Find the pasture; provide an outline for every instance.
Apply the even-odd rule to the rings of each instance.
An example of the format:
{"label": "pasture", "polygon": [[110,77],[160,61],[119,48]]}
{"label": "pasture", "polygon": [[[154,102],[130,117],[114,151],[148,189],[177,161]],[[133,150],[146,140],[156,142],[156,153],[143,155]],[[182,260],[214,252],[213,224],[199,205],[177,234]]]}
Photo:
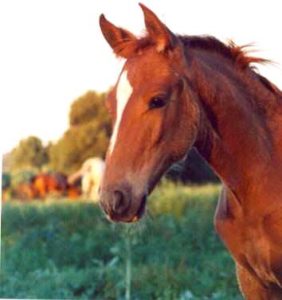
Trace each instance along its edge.
{"label": "pasture", "polygon": [[1,275],[0,298],[87,299],[177,299],[181,300],[192,299],[212,299],[237,300],[242,299],[237,288],[233,262],[213,229],[213,216],[220,186],[188,187],[165,182],[149,198],[149,211],[142,221],[134,225],[114,224],[107,221],[98,206],[89,202],[71,202],[67,200],[22,203],[18,202],[8,202],[3,205],[2,216]]}

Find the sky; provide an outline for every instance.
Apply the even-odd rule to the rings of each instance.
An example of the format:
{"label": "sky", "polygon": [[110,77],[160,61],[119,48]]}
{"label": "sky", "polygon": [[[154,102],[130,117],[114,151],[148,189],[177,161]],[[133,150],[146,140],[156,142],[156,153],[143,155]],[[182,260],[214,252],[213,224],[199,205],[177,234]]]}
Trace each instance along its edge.
{"label": "sky", "polygon": [[[104,13],[111,22],[125,28],[138,35],[144,32],[143,16],[136,0],[40,0],[0,0],[0,92],[1,152],[6,153],[18,144],[19,140],[35,134],[45,142],[58,140],[68,127],[68,114],[71,103],[78,97],[90,90],[105,91],[114,84],[124,62],[116,58],[101,34],[98,22],[100,13]],[[224,41],[232,39],[238,44],[254,43],[258,50],[257,55],[273,60],[277,64],[259,67],[259,72],[282,89],[282,43],[280,30],[282,23],[280,2],[275,0],[239,0],[235,1],[217,0],[176,0],[172,1],[156,0],[143,0],[143,3],[153,10],[174,33],[195,35],[210,34]]]}

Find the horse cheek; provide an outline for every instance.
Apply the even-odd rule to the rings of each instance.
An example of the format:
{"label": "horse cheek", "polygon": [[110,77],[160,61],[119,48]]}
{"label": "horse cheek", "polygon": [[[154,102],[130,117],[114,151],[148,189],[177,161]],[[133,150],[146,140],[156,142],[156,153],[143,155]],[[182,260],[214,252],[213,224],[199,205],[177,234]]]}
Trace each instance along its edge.
{"label": "horse cheek", "polygon": [[178,149],[180,159],[187,154],[187,153],[192,147],[196,139],[197,134],[199,126],[199,112],[198,108],[195,103],[190,103],[190,106],[187,102],[189,101],[183,101],[181,114],[178,114],[183,116],[179,123],[177,127],[177,133],[175,134],[176,140],[176,142]]}

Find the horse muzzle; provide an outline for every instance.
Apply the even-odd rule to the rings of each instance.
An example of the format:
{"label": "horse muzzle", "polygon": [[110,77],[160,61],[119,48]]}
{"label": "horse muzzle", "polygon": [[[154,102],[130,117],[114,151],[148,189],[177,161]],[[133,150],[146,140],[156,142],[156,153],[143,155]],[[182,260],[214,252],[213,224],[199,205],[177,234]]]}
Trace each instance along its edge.
{"label": "horse muzzle", "polygon": [[131,190],[128,186],[124,185],[119,185],[121,186],[117,186],[109,188],[101,189],[100,196],[100,203],[102,207],[109,219],[115,222],[137,222],[144,215],[146,204],[146,200],[147,198],[145,194],[140,197],[134,196]]}

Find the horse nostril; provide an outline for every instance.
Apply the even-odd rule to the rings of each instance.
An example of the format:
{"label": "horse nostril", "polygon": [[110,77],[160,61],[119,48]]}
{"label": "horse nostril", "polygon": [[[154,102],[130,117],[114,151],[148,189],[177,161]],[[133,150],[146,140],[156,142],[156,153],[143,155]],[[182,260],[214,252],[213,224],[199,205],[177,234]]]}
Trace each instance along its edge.
{"label": "horse nostril", "polygon": [[113,212],[120,214],[126,210],[128,205],[125,194],[121,191],[119,190],[115,190],[113,193],[113,204],[112,209],[113,207]]}

